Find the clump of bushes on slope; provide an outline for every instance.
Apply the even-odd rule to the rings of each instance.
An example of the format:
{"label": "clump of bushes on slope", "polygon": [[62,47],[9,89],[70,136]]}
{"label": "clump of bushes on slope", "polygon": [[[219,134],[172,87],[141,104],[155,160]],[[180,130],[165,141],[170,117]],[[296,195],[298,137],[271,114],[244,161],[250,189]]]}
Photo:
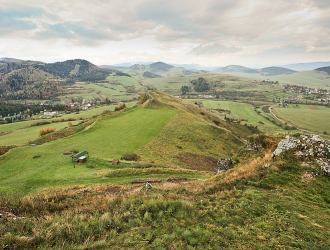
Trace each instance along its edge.
{"label": "clump of bushes on slope", "polygon": [[116,107],[115,107],[114,111],[119,111],[125,109],[126,109],[126,105],[125,104],[121,104],[119,105]]}
{"label": "clump of bushes on slope", "polygon": [[48,126],[47,128],[43,129],[40,130],[38,134],[39,138],[40,137],[47,134],[48,134],[53,132],[57,129],[55,128],[50,129]]}
{"label": "clump of bushes on slope", "polygon": [[2,155],[6,153],[6,152],[2,146],[0,146],[0,155]]}
{"label": "clump of bushes on slope", "polygon": [[124,160],[133,161],[137,161],[140,157],[140,156],[132,152],[128,153],[126,153],[122,155],[121,159]]}

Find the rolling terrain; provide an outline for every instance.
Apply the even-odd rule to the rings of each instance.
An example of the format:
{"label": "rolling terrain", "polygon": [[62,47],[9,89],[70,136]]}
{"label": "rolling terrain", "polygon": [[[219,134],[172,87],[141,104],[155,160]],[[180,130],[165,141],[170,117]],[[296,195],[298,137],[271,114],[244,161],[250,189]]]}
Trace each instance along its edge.
{"label": "rolling terrain", "polygon": [[[70,157],[60,154],[64,151],[76,148],[88,151],[93,162],[100,162],[100,168],[95,168],[94,173],[103,168],[101,163],[114,158],[119,158],[125,153],[134,152],[140,155],[143,162],[153,162],[157,164],[169,166],[177,170],[178,166],[193,169],[214,171],[216,166],[216,159],[221,156],[235,155],[235,150],[244,143],[244,139],[252,133],[247,127],[237,124],[232,125],[225,122],[215,113],[199,108],[198,106],[159,92],[149,92],[151,97],[140,106],[132,107],[118,114],[101,116],[98,120],[93,120],[92,126],[88,129],[66,138],[45,143],[34,147],[29,145],[12,149],[0,159],[2,170],[0,189],[3,190],[27,193],[53,186],[86,183],[84,178],[66,179],[65,169],[70,172],[73,165]],[[18,130],[3,136],[5,145],[11,142],[6,141],[6,137],[17,136],[21,144],[25,139],[26,143],[33,138],[28,136],[45,127],[45,125]],[[203,160],[213,161],[213,169],[203,165]],[[46,124],[59,129],[64,127],[66,123]],[[101,184],[105,182],[103,175],[93,180],[93,184],[98,179]],[[47,175],[42,175],[45,171],[55,178],[51,181]],[[17,179],[19,171],[26,173]],[[196,160],[202,161],[202,165],[196,165]],[[35,160],[33,156],[41,156]],[[17,172],[12,171],[14,165]],[[20,185],[12,185],[19,181]],[[126,178],[122,183],[129,182]],[[87,168],[84,172],[91,172]],[[25,189],[28,184],[30,189]],[[13,139],[14,143],[19,142]],[[19,159],[15,155],[20,155]],[[33,170],[38,165],[38,169]]]}
{"label": "rolling terrain", "polygon": [[[295,149],[284,152],[273,163],[272,154],[280,140],[289,134],[297,139],[301,138],[296,127],[303,128],[322,134],[327,131],[329,109],[325,102],[316,99],[328,97],[324,94],[305,95],[303,100],[295,98],[305,93],[296,93],[285,84],[327,89],[330,81],[326,72],[317,70],[269,76],[279,71],[275,68],[255,72],[253,69],[230,66],[225,69],[232,72],[212,72],[194,71],[184,74],[183,70],[163,63],[144,65],[133,65],[134,70],[121,72],[116,69],[101,69],[87,62],[76,60],[51,65],[7,59],[0,65],[2,83],[10,82],[13,86],[2,84],[2,98],[8,98],[9,93],[30,93],[31,102],[45,98],[58,102],[82,104],[83,99],[122,101],[136,100],[129,103],[104,106],[86,111],[76,110],[59,118],[30,120],[0,125],[0,155],[0,167],[0,246],[5,249],[252,249],[328,249],[330,235],[329,231],[330,187],[329,176],[323,175],[313,158],[298,157],[299,151]],[[79,164],[72,161],[71,156],[62,153],[74,149],[88,152],[87,162]],[[231,158],[235,164],[225,172],[215,175],[218,159]],[[160,177],[161,182],[152,184],[152,189],[145,191],[145,183],[133,184],[132,180]],[[38,137],[38,131],[47,128],[56,128],[55,132]],[[121,159],[127,153],[139,155],[138,161]],[[249,150],[246,142],[260,144],[261,150]],[[58,90],[58,97],[46,95],[55,86]],[[283,122],[278,122],[270,112],[270,107]],[[112,159],[120,159],[119,165],[112,165]],[[177,183],[172,177],[181,177]],[[173,96],[180,95],[185,100]]]}
{"label": "rolling terrain", "polygon": [[[151,249],[158,248],[215,249],[219,248],[228,249],[246,248],[251,249],[277,248],[326,249],[329,244],[329,219],[330,197],[327,191],[330,187],[329,177],[320,174],[315,164],[309,160],[299,159],[293,151],[289,151],[272,164],[271,154],[284,135],[253,135],[248,126],[228,121],[215,109],[230,110],[238,118],[248,112],[250,124],[259,120],[249,106],[233,102],[217,102],[205,101],[203,105],[214,109],[208,109],[161,92],[149,91],[142,94],[137,105],[115,112],[104,112],[101,116],[90,118],[77,126],[77,132],[61,139],[48,141],[40,139],[35,146],[27,145],[15,148],[0,157],[0,245],[6,248],[31,249],[63,248],[68,249]],[[61,153],[74,148],[90,152],[87,162],[82,164],[73,163],[70,156]],[[224,173],[214,176],[219,157],[235,159],[235,166]],[[151,190],[143,191],[144,184],[130,184],[135,178],[162,178],[162,183],[154,183]],[[112,165],[110,161],[128,152],[134,152],[141,157],[138,162],[123,161],[118,165]],[[247,140],[261,143],[262,151],[245,150]],[[167,177],[187,177],[185,182],[166,182]]]}

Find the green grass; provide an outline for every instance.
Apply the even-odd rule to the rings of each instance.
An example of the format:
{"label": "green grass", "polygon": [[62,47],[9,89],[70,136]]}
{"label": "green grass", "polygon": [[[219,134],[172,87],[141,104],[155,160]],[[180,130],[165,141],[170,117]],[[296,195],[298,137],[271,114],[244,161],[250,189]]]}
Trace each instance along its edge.
{"label": "green grass", "polygon": [[[181,183],[175,186],[167,185],[156,185],[146,193],[131,193],[125,185],[119,194],[120,186],[107,185],[85,188],[74,185],[62,190],[49,190],[33,197],[18,199],[13,196],[3,199],[4,207],[25,218],[17,220],[2,220],[0,226],[0,245],[10,248],[14,246],[20,249],[45,249],[54,248],[75,249],[284,249],[329,249],[330,239],[330,197],[329,192],[330,182],[327,176],[315,176],[315,168],[301,166],[298,159],[292,155],[268,169],[259,166],[249,178],[235,174],[244,164],[206,182]],[[306,172],[312,173],[314,177],[308,182],[302,180],[301,175]],[[236,180],[230,183],[223,180],[231,176],[236,176]],[[113,193],[113,188],[117,188],[117,193]]]}
{"label": "green grass", "polygon": [[[113,95],[123,95],[123,93],[124,92],[122,92],[108,88],[103,87],[96,84],[86,84],[82,86],[87,89],[93,89],[101,92],[106,94]],[[126,89],[125,91],[124,93],[126,93]]]}
{"label": "green grass", "polygon": [[[56,130],[59,130],[65,128],[63,127],[68,127],[68,122],[60,122],[56,123],[52,123],[44,125],[39,126],[35,126],[24,129],[20,129],[16,130],[8,134],[0,136],[0,143],[2,146],[17,145],[22,145],[28,142],[28,141],[32,141],[38,138],[38,134],[40,130],[48,127],[51,128],[56,128]],[[72,121],[70,122],[74,125],[78,124],[79,121]]]}
{"label": "green grass", "polygon": [[311,88],[317,88],[330,89],[330,78],[325,74],[321,72],[315,71],[301,71],[303,72],[299,72],[291,74],[269,77],[269,79],[274,81],[278,81],[282,84],[286,84],[304,86]]}
{"label": "green grass", "polygon": [[[33,147],[29,146],[20,148],[15,148],[5,155],[0,157],[0,165],[2,174],[0,178],[0,190],[11,191],[16,191],[22,193],[27,193],[42,188],[72,184],[104,183],[109,182],[95,175],[96,170],[82,167],[73,168],[70,156],[62,155],[63,151],[74,149],[87,150],[92,158],[99,158],[106,159],[119,158],[123,153],[132,152],[139,153],[139,149],[153,139],[171,119],[177,112],[173,110],[161,110],[136,108],[119,116],[99,120],[89,129],[70,137]],[[39,156],[40,154],[41,158],[33,159],[33,156]]]}
{"label": "green grass", "polygon": [[[274,110],[277,116],[282,119],[295,126],[300,128],[305,129],[319,133],[323,133],[325,131],[330,132],[330,109],[323,109],[315,110],[304,108],[301,109],[297,108],[281,108],[275,107]],[[303,107],[307,105],[305,105],[299,105]]]}
{"label": "green grass", "polygon": [[[263,117],[259,115],[254,111],[254,107],[250,104],[228,101],[223,101],[203,100],[187,99],[188,101],[195,102],[201,101],[204,107],[212,109],[219,109],[230,110],[233,116],[238,119],[241,118],[247,119],[249,121],[242,121],[241,124],[247,123],[258,127],[258,129],[264,132],[272,134],[274,133],[283,132],[284,130],[275,125]],[[264,124],[259,123],[261,120]]]}
{"label": "green grass", "polygon": [[118,76],[115,76],[111,75],[107,77],[107,80],[113,81],[117,81],[118,82],[124,86],[134,86],[136,90],[138,90],[142,87],[141,86],[138,81],[141,79],[137,77]]}
{"label": "green grass", "polygon": [[[42,121],[51,121],[63,118],[65,119],[70,118],[78,119],[81,118],[87,118],[91,117],[95,115],[100,115],[105,110],[109,110],[113,111],[114,109],[117,105],[109,105],[107,106],[103,106],[96,108],[83,111],[80,111],[79,114],[74,113],[61,115],[60,118],[44,119],[42,119]],[[28,121],[16,122],[8,124],[1,124],[0,127],[0,132],[4,132],[18,129],[29,126],[34,123],[41,120],[28,120],[30,121]],[[128,107],[132,107],[136,102],[128,102],[124,104]]]}

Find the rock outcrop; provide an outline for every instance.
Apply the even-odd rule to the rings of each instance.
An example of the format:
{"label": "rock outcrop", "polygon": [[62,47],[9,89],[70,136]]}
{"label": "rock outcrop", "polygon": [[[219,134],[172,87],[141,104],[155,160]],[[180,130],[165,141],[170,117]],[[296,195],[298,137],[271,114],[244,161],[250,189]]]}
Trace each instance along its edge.
{"label": "rock outcrop", "polygon": [[223,159],[219,158],[217,163],[218,169],[215,174],[216,175],[220,174],[221,173],[226,171],[234,165],[234,162],[229,158]]}
{"label": "rock outcrop", "polygon": [[330,159],[329,161],[330,153],[330,140],[325,140],[321,137],[317,135],[300,135],[300,140],[288,135],[280,142],[275,150],[272,156],[274,160],[278,156],[284,151],[291,149],[296,148],[296,155],[300,158],[305,159],[303,158],[314,159],[320,167],[323,174],[330,175]]}
{"label": "rock outcrop", "polygon": [[295,148],[299,145],[301,144],[300,140],[293,137],[291,137],[288,135],[282,140],[280,142],[277,147],[273,153],[272,158],[279,156],[282,152],[287,150],[290,149]]}

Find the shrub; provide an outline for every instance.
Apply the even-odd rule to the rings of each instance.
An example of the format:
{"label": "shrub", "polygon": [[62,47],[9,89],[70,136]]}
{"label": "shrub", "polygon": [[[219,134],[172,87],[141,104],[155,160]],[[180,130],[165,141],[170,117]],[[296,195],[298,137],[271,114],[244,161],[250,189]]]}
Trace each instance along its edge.
{"label": "shrub", "polygon": [[73,126],[71,122],[69,122],[68,125],[70,127],[72,127]]}
{"label": "shrub", "polygon": [[2,155],[6,153],[6,152],[2,146],[0,146],[0,155]]}
{"label": "shrub", "polygon": [[136,154],[132,152],[130,153],[126,153],[122,155],[121,159],[124,160],[132,161],[136,161],[141,157]]}
{"label": "shrub", "polygon": [[121,110],[126,109],[126,105],[124,104],[120,104],[119,106],[115,107],[114,111],[117,111]]}
{"label": "shrub", "polygon": [[57,129],[55,128],[50,129],[48,126],[47,128],[43,129],[42,129],[39,131],[38,136],[41,137],[43,135],[45,135],[53,132]]}

